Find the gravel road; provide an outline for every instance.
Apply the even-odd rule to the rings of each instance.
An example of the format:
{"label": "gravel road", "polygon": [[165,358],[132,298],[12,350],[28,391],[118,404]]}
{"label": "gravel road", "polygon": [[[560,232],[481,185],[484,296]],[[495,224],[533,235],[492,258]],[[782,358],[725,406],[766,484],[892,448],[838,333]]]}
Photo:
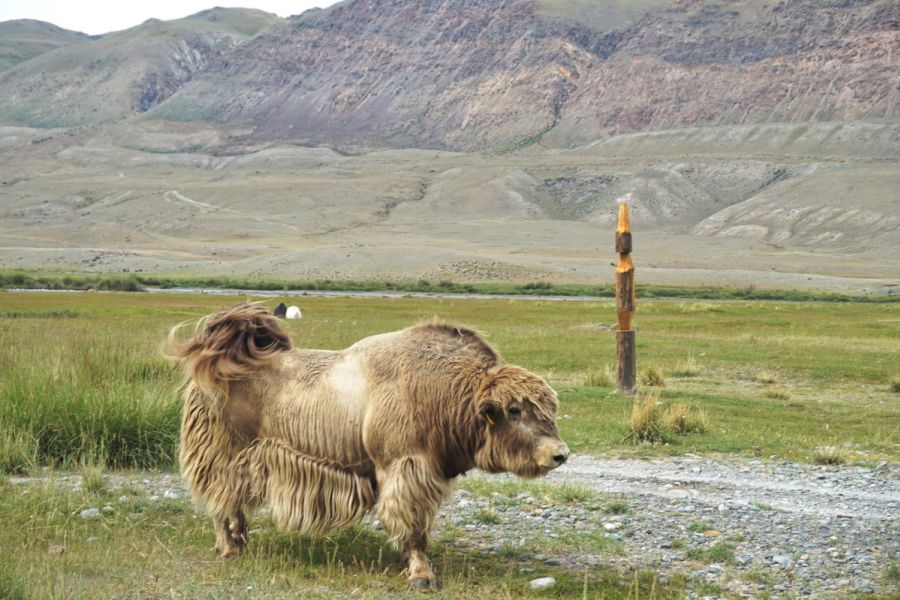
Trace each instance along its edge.
{"label": "gravel road", "polygon": [[[764,593],[777,597],[843,598],[856,593],[898,594],[897,582],[885,579],[886,568],[900,559],[900,469],[883,462],[874,467],[824,466],[736,457],[706,458],[688,455],[651,460],[621,459],[598,460],[578,455],[548,477],[551,482],[583,485],[627,508],[625,514],[611,514],[603,506],[571,508],[540,504],[537,499],[521,498],[520,506],[491,506],[501,521],[493,525],[469,527],[473,534],[493,531],[473,544],[493,552],[527,537],[529,531],[543,530],[544,535],[558,535],[568,527],[602,530],[620,545],[619,552],[542,557],[551,564],[559,562],[580,572],[594,565],[612,565],[624,570],[650,568],[667,577],[679,573],[715,584],[731,595],[754,597]],[[454,502],[481,511],[487,503],[463,492]]]}
{"label": "gravel road", "polygon": [[[778,597],[843,598],[857,594],[900,595],[896,576],[885,577],[890,564],[895,572],[900,558],[900,466],[883,462],[873,467],[823,466],[729,456],[710,458],[689,455],[658,459],[597,459],[578,455],[548,476],[545,483],[592,491],[567,503],[540,493],[546,486],[506,486],[516,478],[472,472],[467,476],[476,485],[486,478],[501,485],[487,487],[463,483],[441,510],[434,533],[462,551],[473,548],[483,552],[517,556],[523,573],[531,573],[542,563],[571,570],[580,575],[610,566],[625,572],[650,568],[666,579],[684,575],[692,580],[687,598],[718,598],[708,592],[717,588],[732,597]],[[108,487],[127,486],[161,502],[185,502],[186,494],[178,475],[168,473],[108,474]],[[82,482],[79,475],[56,475],[57,485],[78,490]],[[14,485],[27,485],[47,477],[10,479]],[[115,509],[110,506],[86,509],[98,512]]]}

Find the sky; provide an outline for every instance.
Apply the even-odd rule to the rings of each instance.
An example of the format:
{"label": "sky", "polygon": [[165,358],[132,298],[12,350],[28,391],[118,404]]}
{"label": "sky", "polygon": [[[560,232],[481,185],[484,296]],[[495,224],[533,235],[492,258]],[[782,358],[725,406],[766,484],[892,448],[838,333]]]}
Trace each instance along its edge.
{"label": "sky", "polygon": [[0,22],[15,19],[34,19],[49,22],[60,27],[93,35],[129,28],[138,25],[149,18],[167,20],[180,18],[215,6],[255,8],[286,17],[314,7],[324,7],[334,4],[337,0],[248,0],[233,2],[218,0],[154,0],[150,2],[127,0],[0,0]]}

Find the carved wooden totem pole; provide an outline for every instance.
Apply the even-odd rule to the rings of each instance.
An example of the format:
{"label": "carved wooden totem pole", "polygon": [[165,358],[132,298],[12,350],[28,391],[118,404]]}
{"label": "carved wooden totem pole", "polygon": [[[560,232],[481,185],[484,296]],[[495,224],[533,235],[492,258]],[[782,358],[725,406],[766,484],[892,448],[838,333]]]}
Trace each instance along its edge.
{"label": "carved wooden totem pole", "polygon": [[616,270],[616,301],[618,324],[616,352],[617,356],[617,384],[619,393],[630,395],[634,394],[636,373],[635,333],[632,329],[632,318],[635,308],[635,289],[634,268],[631,257],[632,239],[630,228],[628,203],[620,202],[618,212],[618,221],[615,240],[616,251],[619,255],[619,261]]}

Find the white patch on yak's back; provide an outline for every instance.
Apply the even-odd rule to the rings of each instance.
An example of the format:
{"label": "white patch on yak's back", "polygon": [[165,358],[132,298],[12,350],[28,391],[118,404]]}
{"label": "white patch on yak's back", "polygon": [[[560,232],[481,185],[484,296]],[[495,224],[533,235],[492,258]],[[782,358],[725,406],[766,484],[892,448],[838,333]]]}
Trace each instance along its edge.
{"label": "white patch on yak's back", "polygon": [[330,368],[327,375],[327,384],[334,397],[335,404],[343,410],[348,416],[354,415],[361,420],[364,411],[367,392],[367,381],[358,357],[351,354],[344,357]]}

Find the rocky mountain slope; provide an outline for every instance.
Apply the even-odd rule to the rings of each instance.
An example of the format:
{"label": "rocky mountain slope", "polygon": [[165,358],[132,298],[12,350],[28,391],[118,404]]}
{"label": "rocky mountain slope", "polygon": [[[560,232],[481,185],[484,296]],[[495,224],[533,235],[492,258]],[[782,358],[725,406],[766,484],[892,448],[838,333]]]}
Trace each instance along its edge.
{"label": "rocky mountain slope", "polygon": [[617,133],[706,125],[894,119],[900,112],[900,5],[894,0],[633,0],[613,3],[600,0],[504,0],[490,3],[467,0],[346,0],[324,10],[312,10],[286,21],[256,12],[218,9],[167,24],[156,21],[60,52],[46,52],[0,75],[0,116],[21,124],[44,126],[74,125],[116,121],[141,113],[147,118],[216,123],[251,128],[254,141],[290,140],[307,144],[509,150],[539,141],[567,147]]}
{"label": "rocky mountain slope", "polygon": [[[663,7],[646,2],[643,16],[600,22],[554,8],[578,3],[511,0],[493,3],[453,0],[367,2],[353,0],[302,16],[269,30],[214,62],[153,113],[157,118],[203,120],[253,126],[256,139],[296,139],[306,142],[430,147],[463,150],[518,147],[545,137],[551,143],[565,146],[587,142],[610,133],[700,125],[891,118],[899,114],[900,6],[893,0],[830,1],[810,0],[682,0]],[[580,3],[584,14],[588,5],[609,7],[609,2]]]}

